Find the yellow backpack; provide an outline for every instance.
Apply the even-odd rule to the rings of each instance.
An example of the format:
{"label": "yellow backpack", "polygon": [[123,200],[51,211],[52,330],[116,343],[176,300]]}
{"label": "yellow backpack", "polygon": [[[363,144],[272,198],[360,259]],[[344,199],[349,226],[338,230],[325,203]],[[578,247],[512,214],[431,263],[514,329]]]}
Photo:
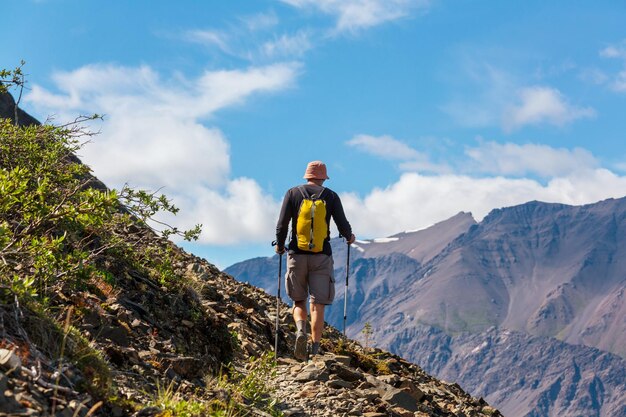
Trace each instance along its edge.
{"label": "yellow backpack", "polygon": [[303,198],[302,202],[299,209],[296,225],[296,231],[298,246],[299,249],[316,253],[322,251],[324,242],[328,234],[328,225],[326,221],[326,202],[320,198],[326,189],[324,187],[318,195],[310,195],[304,186],[299,186],[298,188]]}

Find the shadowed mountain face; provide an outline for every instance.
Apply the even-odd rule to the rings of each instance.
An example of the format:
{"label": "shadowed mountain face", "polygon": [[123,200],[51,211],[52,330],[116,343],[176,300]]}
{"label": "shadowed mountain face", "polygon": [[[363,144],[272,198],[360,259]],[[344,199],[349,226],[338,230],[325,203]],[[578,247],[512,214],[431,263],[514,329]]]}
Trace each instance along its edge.
{"label": "shadowed mountain face", "polygon": [[451,336],[438,329],[424,325],[400,326],[391,338],[391,350],[398,352],[409,352],[424,369],[447,381],[456,381],[475,395],[485,397],[491,404],[498,404],[503,415],[510,417],[521,416],[535,417],[556,416],[613,417],[626,416],[626,388],[625,361],[616,355],[593,348],[565,343],[552,338],[532,336],[519,332],[492,328],[480,333]]}
{"label": "shadowed mountain face", "polygon": [[14,123],[17,115],[18,124],[26,126],[31,125],[38,125],[41,123],[17,106],[14,97],[9,93],[0,93],[0,118],[6,118],[11,119]]}
{"label": "shadowed mountain face", "polygon": [[[618,380],[625,381],[626,331],[624,292],[626,283],[626,199],[611,199],[587,206],[572,206],[535,202],[493,211],[479,224],[463,213],[423,231],[403,233],[389,237],[355,244],[351,251],[350,282],[348,290],[348,335],[358,337],[366,321],[372,325],[374,343],[407,356],[444,378],[464,380],[466,389],[485,396],[512,416],[626,415],[626,410],[611,414],[607,410],[616,410],[615,398],[609,395]],[[568,391],[552,389],[553,400],[541,395],[543,379],[539,385],[506,382],[486,384],[483,376],[473,380],[466,359],[452,347],[462,345],[464,338],[472,337],[472,343],[485,339],[492,328],[512,331],[519,343],[532,343],[533,349],[543,353],[535,356],[535,365],[562,375],[561,384],[571,374],[575,356],[589,347],[616,354],[611,361],[600,361],[587,369],[590,374],[597,373],[602,389],[593,400],[581,399],[592,388],[569,384]],[[275,293],[278,258],[274,257],[247,261],[230,267],[225,271]],[[338,300],[328,310],[327,321],[342,328],[346,245],[337,240],[333,242]],[[519,349],[495,349],[494,344],[488,344],[480,364],[494,374],[510,372],[511,356]],[[433,332],[451,339],[446,343],[432,343]],[[450,370],[464,369],[463,378]],[[614,378],[605,379],[613,371]]]}
{"label": "shadowed mountain face", "polygon": [[567,342],[597,347],[626,357],[626,327],[623,297],[626,280],[626,246],[620,243],[626,236],[626,198],[577,207],[534,202],[512,208],[494,211],[478,225],[456,241],[420,271],[420,279],[413,283],[411,294],[418,294],[418,301],[400,300],[397,309],[416,312],[416,319],[452,333],[462,331],[481,331],[493,325],[534,335],[551,336]]}

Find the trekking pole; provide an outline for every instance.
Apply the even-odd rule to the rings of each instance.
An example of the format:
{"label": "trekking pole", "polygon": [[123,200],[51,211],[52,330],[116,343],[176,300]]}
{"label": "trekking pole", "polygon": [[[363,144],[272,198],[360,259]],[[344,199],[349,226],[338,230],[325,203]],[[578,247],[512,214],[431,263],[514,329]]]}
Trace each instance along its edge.
{"label": "trekking pole", "polygon": [[[280,253],[279,256],[278,280],[277,302],[276,307],[276,311],[275,334],[275,361],[278,357],[278,341],[279,321],[279,317],[281,297],[281,286],[282,264],[282,253]],[[277,246],[277,241],[272,242],[272,246]]]}
{"label": "trekking pole", "polygon": [[344,338],[346,335],[346,330],[347,308],[347,299],[348,287],[349,277],[350,255],[350,244],[348,244],[347,252],[346,275],[345,285],[344,298],[344,307],[343,328],[343,332]]}

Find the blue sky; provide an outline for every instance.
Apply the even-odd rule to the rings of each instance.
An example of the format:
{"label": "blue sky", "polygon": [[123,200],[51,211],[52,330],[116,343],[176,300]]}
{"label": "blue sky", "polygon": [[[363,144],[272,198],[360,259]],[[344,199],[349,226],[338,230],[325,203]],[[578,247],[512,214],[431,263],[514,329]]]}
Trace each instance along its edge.
{"label": "blue sky", "polygon": [[253,256],[269,256],[280,202],[286,189],[299,183],[307,162],[319,158],[327,163],[331,179],[326,184],[341,195],[358,238],[373,238],[423,228],[463,211],[472,212],[478,221],[494,208],[536,200],[581,204],[626,194],[626,3],[613,1],[527,1],[523,2],[416,0],[292,0],[166,1],[5,0],[0,56],[3,68],[13,68],[23,59],[29,83],[21,106],[40,119],[73,120],[78,114],[105,113],[105,121],[92,127],[102,132],[81,150],[81,157],[110,187],[133,186],[162,190],[182,208],[178,218],[168,220],[184,227],[200,222],[205,228],[200,242],[184,247],[222,267]]}

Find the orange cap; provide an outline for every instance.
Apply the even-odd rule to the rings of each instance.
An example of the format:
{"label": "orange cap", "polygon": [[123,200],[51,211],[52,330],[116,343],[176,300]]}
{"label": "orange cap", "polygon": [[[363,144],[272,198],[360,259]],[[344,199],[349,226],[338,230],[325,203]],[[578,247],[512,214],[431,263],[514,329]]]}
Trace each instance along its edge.
{"label": "orange cap", "polygon": [[323,162],[319,161],[313,161],[308,163],[303,179],[317,179],[324,180],[328,179],[326,166]]}

